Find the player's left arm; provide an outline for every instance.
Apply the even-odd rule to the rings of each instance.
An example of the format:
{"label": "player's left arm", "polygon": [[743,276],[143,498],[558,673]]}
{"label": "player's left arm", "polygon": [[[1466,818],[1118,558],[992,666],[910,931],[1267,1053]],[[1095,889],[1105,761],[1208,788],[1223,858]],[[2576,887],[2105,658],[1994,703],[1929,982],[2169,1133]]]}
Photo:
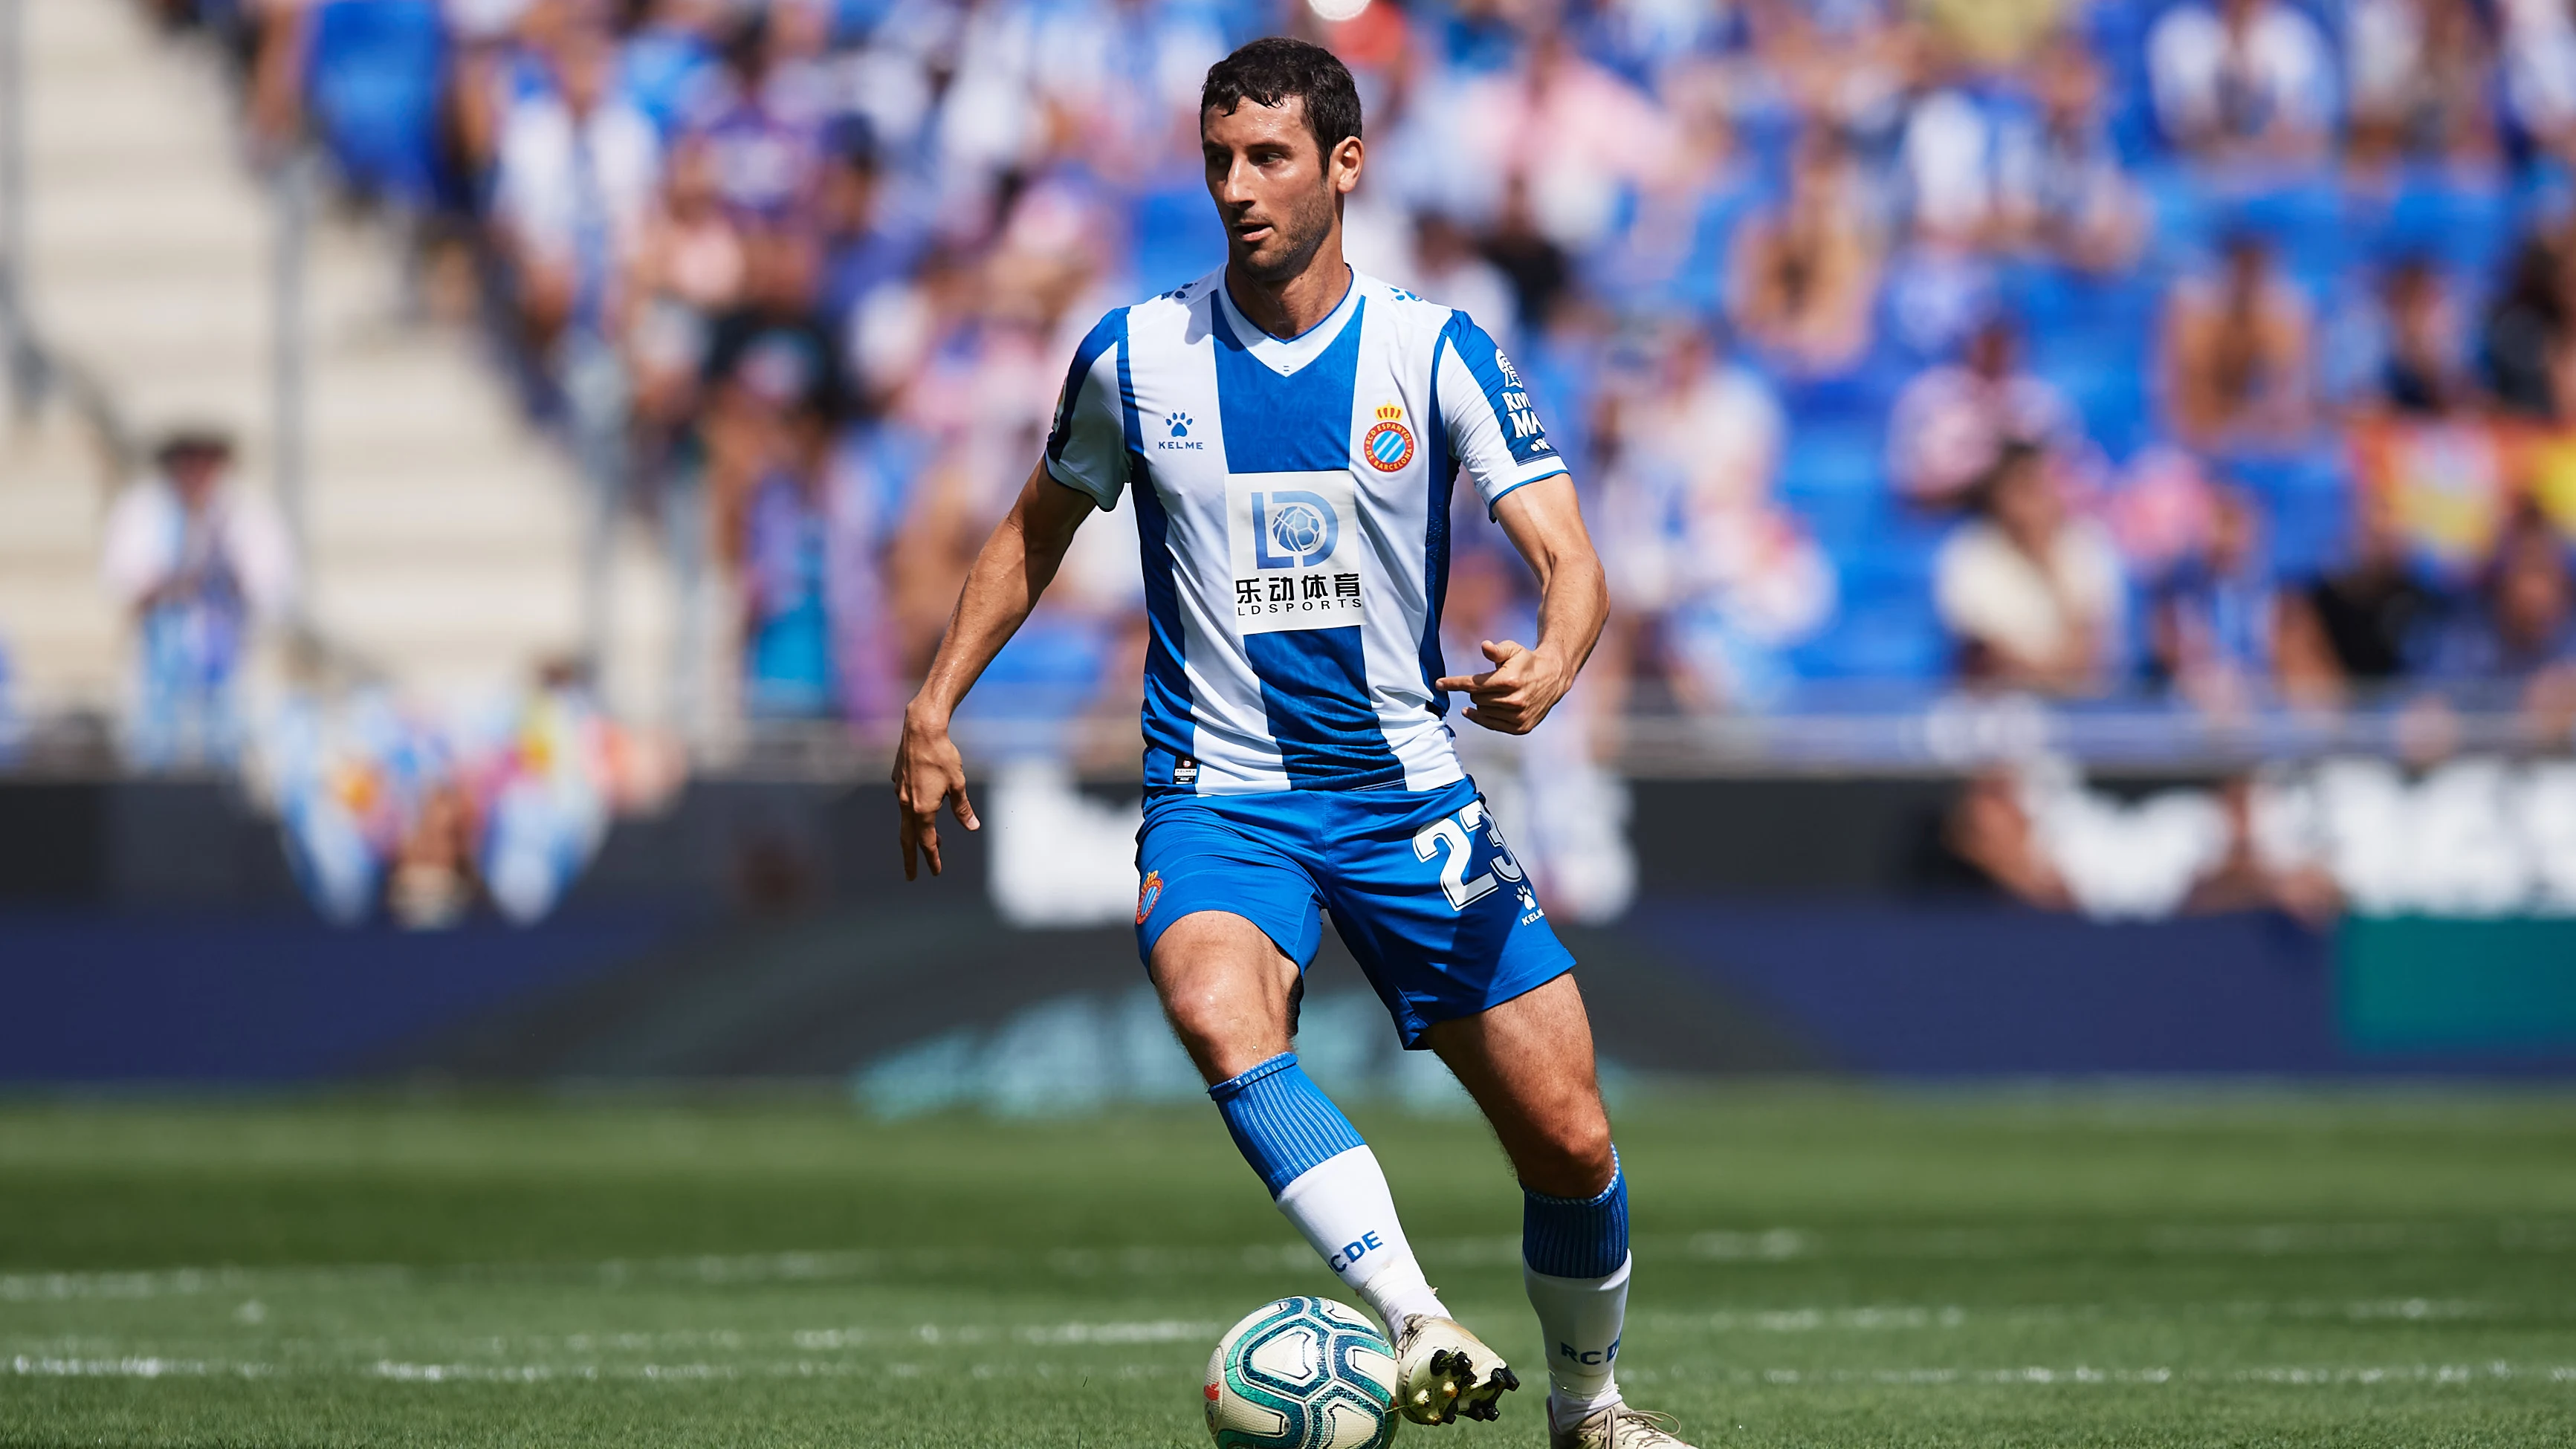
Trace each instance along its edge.
{"label": "player's left arm", "polygon": [[1512,640],[1482,642],[1481,649],[1493,667],[1481,674],[1438,679],[1436,688],[1466,692],[1472,702],[1463,717],[1483,727],[1507,734],[1528,734],[1566,694],[1595,645],[1607,619],[1609,604],[1604,572],[1585,525],[1570,475],[1559,474],[1509,490],[1495,505],[1495,519],[1536,575],[1542,592],[1536,645],[1530,648]]}

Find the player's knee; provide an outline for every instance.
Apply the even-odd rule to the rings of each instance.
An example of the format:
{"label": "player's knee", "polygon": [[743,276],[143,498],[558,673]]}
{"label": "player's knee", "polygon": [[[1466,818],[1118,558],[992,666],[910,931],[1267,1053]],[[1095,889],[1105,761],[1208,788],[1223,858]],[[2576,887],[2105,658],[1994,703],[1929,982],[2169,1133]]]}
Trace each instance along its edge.
{"label": "player's knee", "polygon": [[1152,976],[1175,1035],[1211,1083],[1233,1076],[1288,1048],[1299,981],[1297,969],[1242,921],[1219,913],[1195,913],[1169,927],[1152,955]]}
{"label": "player's knee", "polygon": [[1227,994],[1213,984],[1194,984],[1177,989],[1167,989],[1163,994],[1163,1003],[1167,1017],[1176,1035],[1195,1052],[1201,1047],[1216,1044],[1229,1036],[1235,1023],[1232,1019],[1240,1015],[1239,1004],[1228,1001]]}
{"label": "player's knee", "polygon": [[1576,1198],[1594,1197],[1609,1185],[1615,1170],[1611,1134],[1606,1117],[1596,1109],[1568,1113],[1545,1125],[1531,1162],[1517,1164],[1524,1185],[1550,1196]]}
{"label": "player's knee", "polygon": [[1251,1008],[1240,992],[1229,990],[1223,983],[1207,982],[1168,989],[1162,994],[1166,1015],[1177,1038],[1211,1083],[1233,1076],[1288,1048],[1283,1026],[1265,1012]]}

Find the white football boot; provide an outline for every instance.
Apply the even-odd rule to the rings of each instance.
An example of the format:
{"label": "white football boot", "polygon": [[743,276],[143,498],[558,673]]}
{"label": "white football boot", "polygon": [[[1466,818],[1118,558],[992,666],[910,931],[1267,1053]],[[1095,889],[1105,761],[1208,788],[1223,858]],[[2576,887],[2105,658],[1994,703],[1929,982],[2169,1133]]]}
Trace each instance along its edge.
{"label": "white football boot", "polygon": [[1460,1417],[1490,1421],[1499,1417],[1499,1394],[1519,1388],[1519,1381],[1501,1357],[1454,1320],[1425,1314],[1408,1317],[1395,1339],[1397,1362],[1397,1406],[1407,1418],[1425,1425],[1448,1424]]}
{"label": "white football boot", "polygon": [[1620,1403],[1607,1404],[1565,1427],[1555,1427],[1552,1401],[1550,1449],[1692,1449],[1668,1431],[1673,1422],[1668,1416],[1631,1409]]}

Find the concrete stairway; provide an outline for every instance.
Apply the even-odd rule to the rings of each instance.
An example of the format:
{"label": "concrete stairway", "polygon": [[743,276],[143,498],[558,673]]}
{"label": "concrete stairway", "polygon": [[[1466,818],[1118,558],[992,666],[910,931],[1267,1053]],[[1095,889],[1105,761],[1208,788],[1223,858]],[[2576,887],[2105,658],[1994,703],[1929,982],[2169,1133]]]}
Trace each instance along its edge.
{"label": "concrete stairway", "polygon": [[28,419],[0,400],[0,650],[5,650],[12,673],[11,703],[19,712],[112,712],[120,697],[123,640],[118,621],[98,583],[97,561],[106,459],[99,441],[59,397]]}
{"label": "concrete stairway", "polygon": [[[565,452],[527,425],[469,330],[402,320],[399,243],[385,227],[324,206],[309,242],[306,610],[318,634],[411,692],[432,698],[513,682],[578,645],[585,491]],[[235,98],[207,49],[162,38],[129,0],[25,0],[31,310],[46,340],[97,378],[143,439],[178,423],[220,425],[240,438],[243,481],[268,488],[276,459],[270,367],[276,210],[269,190],[245,162]],[[61,419],[0,442],[0,623],[28,695],[41,702],[95,703],[116,693],[119,627],[95,584],[97,524],[109,493]],[[658,550],[630,528],[618,539],[606,686],[621,711],[654,713],[663,702],[673,604]]]}

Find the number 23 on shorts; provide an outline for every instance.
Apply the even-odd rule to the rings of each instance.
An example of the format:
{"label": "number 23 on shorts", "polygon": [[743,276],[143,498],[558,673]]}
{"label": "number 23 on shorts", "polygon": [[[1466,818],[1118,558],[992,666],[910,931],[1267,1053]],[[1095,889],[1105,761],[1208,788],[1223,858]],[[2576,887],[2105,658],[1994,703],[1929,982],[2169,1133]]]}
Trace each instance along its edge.
{"label": "number 23 on shorts", "polygon": [[[1415,834],[1412,843],[1414,854],[1425,863],[1440,856],[1440,885],[1453,910],[1460,911],[1497,888],[1501,880],[1519,882],[1525,875],[1507,846],[1497,824],[1490,820],[1484,802],[1478,798],[1463,805],[1454,816],[1436,820]],[[1481,826],[1494,849],[1489,870],[1469,879],[1465,876],[1474,850],[1470,834]]]}

